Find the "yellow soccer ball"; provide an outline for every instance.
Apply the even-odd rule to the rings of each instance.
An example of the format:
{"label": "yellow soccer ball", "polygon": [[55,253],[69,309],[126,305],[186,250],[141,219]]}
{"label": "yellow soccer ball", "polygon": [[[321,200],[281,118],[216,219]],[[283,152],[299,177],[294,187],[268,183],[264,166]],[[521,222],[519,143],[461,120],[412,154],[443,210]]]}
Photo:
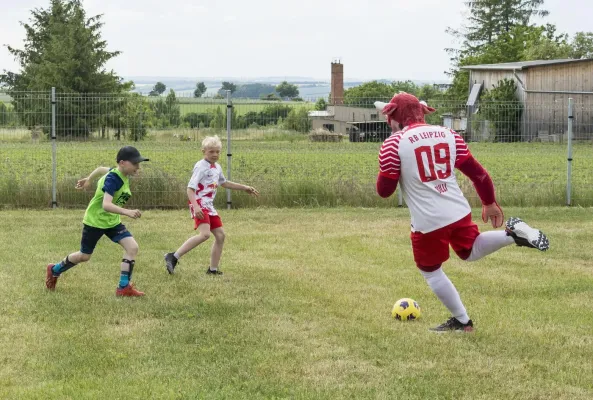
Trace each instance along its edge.
{"label": "yellow soccer ball", "polygon": [[410,298],[402,298],[395,303],[392,312],[392,317],[398,320],[404,321],[413,320],[420,318],[421,314],[421,309],[418,303],[414,300]]}

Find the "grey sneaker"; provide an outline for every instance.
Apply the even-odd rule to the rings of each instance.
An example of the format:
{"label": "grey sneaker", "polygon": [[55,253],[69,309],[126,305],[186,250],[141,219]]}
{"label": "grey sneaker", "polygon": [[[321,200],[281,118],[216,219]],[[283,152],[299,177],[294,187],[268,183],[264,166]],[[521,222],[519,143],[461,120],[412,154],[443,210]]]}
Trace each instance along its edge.
{"label": "grey sneaker", "polygon": [[534,248],[544,252],[549,249],[549,241],[546,235],[539,230],[532,228],[519,218],[511,217],[506,223],[506,233],[513,238],[517,246]]}
{"label": "grey sneaker", "polygon": [[178,259],[174,256],[174,253],[167,253],[164,255],[165,265],[167,270],[169,274],[173,274],[175,268],[178,263]]}

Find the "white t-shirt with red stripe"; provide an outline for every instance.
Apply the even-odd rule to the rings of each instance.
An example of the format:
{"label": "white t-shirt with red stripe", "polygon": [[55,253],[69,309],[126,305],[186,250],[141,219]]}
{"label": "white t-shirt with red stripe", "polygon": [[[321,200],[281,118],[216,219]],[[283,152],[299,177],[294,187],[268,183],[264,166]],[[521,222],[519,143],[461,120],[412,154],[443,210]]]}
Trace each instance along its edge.
{"label": "white t-shirt with red stripe", "polygon": [[191,178],[188,184],[188,187],[194,189],[197,203],[202,209],[207,211],[210,216],[214,216],[219,215],[214,207],[214,200],[218,186],[219,186],[226,182],[221,166],[217,163],[212,164],[203,158],[195,164]]}
{"label": "white t-shirt with red stripe", "polygon": [[428,233],[458,221],[470,213],[471,209],[456,180],[455,169],[471,155],[467,145],[459,134],[445,127],[422,124],[413,124],[393,134],[385,140],[379,153],[380,174],[385,177],[399,180],[405,201],[410,210],[412,231],[424,233]]}

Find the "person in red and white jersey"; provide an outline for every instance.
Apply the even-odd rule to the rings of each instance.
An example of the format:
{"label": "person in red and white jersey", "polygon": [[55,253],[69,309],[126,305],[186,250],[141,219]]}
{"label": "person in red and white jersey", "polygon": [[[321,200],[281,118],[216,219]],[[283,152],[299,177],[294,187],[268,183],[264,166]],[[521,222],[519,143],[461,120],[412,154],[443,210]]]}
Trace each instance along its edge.
{"label": "person in red and white jersey", "polygon": [[482,203],[482,218],[485,223],[490,222],[495,229],[503,226],[504,214],[496,200],[493,182],[488,173],[472,155],[461,135],[445,127],[426,124],[424,116],[436,111],[410,94],[401,92],[393,97],[389,103],[375,102],[376,108],[382,111],[393,131],[392,135],[384,141],[379,154],[379,172],[376,184],[377,193],[385,199],[394,193],[399,183],[411,215],[411,237],[414,259],[430,288],[451,313],[452,317],[444,323],[431,329],[435,331],[473,331],[473,322],[469,317],[457,291],[442,269],[442,264],[449,259],[449,245],[462,260],[475,261],[513,243],[543,251],[549,249],[549,240],[541,231],[530,227],[519,218],[510,218],[506,223],[505,230],[480,233],[478,227],[471,219],[471,209],[457,182],[455,169],[459,170],[472,181]]}
{"label": "person in red and white jersey", "polygon": [[202,151],[204,158],[195,164],[191,178],[188,184],[187,191],[190,214],[194,222],[194,229],[200,233],[190,238],[175,252],[166,253],[164,256],[166,269],[172,275],[180,257],[210,238],[211,233],[215,239],[211,252],[210,266],[207,270],[207,274],[222,275],[222,272],[218,268],[223,248],[225,237],[222,221],[214,206],[215,195],[219,186],[224,188],[244,191],[251,195],[258,196],[259,192],[253,187],[228,181],[224,176],[221,166],[217,163],[222,148],[222,144],[218,136],[209,136],[202,141]]}

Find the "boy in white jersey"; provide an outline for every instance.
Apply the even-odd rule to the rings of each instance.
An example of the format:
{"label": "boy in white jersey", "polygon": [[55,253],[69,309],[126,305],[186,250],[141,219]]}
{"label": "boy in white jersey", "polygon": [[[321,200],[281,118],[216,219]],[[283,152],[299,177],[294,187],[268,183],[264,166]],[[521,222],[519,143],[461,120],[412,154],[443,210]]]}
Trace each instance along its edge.
{"label": "boy in white jersey", "polygon": [[452,314],[451,319],[431,330],[438,331],[473,331],[473,322],[469,317],[456,289],[440,267],[449,259],[449,244],[460,258],[467,261],[475,261],[513,243],[544,251],[549,248],[549,241],[541,231],[532,228],[518,218],[511,218],[507,221],[505,230],[480,233],[477,226],[471,219],[471,209],[457,183],[455,172],[456,167],[471,180],[483,204],[482,218],[485,223],[490,220],[494,228],[502,227],[504,214],[496,201],[493,183],[488,173],[473,157],[461,136],[448,128],[425,124],[424,115],[436,111],[412,95],[400,92],[388,103],[376,102],[375,106],[385,115],[393,131],[392,135],[384,141],[379,156],[380,170],[377,180],[377,192],[382,197],[388,197],[394,193],[399,181],[411,216],[411,239],[415,262],[431,289]]}
{"label": "boy in white jersey", "polygon": [[179,259],[185,254],[210,238],[211,233],[215,239],[211,252],[210,266],[207,270],[207,274],[222,275],[222,271],[218,269],[225,238],[222,222],[214,206],[214,200],[218,186],[229,189],[241,190],[258,197],[259,193],[255,188],[226,180],[221,167],[217,162],[223,145],[217,135],[205,138],[202,143],[202,151],[204,158],[195,164],[192,175],[187,188],[187,192],[191,216],[194,221],[194,229],[200,233],[190,238],[174,253],[166,253],[164,257],[166,269],[172,275]]}

